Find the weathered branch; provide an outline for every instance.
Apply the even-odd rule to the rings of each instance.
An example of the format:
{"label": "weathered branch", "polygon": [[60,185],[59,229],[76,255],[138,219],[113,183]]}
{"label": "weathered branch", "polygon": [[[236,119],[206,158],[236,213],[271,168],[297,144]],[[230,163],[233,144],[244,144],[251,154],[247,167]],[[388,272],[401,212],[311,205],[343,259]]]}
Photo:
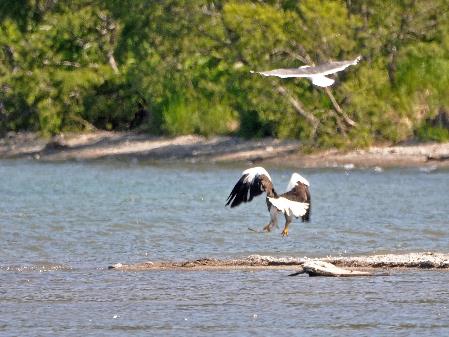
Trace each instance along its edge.
{"label": "weathered branch", "polygon": [[273,55],[277,54],[281,54],[285,53],[286,54],[292,58],[300,61],[303,63],[307,64],[308,63],[307,59],[303,57],[300,53],[296,53],[290,50],[286,49],[274,49],[272,53]]}
{"label": "weathered branch", "polygon": [[118,70],[117,64],[113,55],[113,51],[111,49],[108,53],[108,59],[109,63],[115,74],[118,74],[119,72],[119,68]]}
{"label": "weathered branch", "polygon": [[81,66],[81,64],[77,62],[67,61],[68,60],[60,61],[54,61],[46,59],[44,61],[43,59],[43,64],[47,66],[61,67],[65,67],[80,68]]}
{"label": "weathered branch", "polygon": [[103,13],[99,13],[98,16],[101,20],[103,22],[103,26],[98,29],[101,35],[107,39],[107,43],[100,43],[105,50],[107,54],[108,62],[115,74],[118,74],[119,72],[118,66],[113,54],[116,41],[117,26],[110,16],[108,16]]}
{"label": "weathered branch", "polygon": [[299,55],[304,63],[308,65],[314,65],[314,64],[311,58],[308,54],[305,48],[300,44],[295,43],[297,42],[293,42],[291,46],[295,48],[300,52],[296,55]]}
{"label": "weathered branch", "polygon": [[313,127],[312,136],[314,136],[318,127],[320,123],[320,121],[311,113],[305,110],[301,102],[290,94],[286,88],[280,85],[277,86],[277,91],[282,95],[286,97],[297,113],[308,120],[312,126]]}
{"label": "weathered branch", "polygon": [[12,47],[6,44],[5,43],[2,47],[3,50],[6,57],[7,62],[8,62],[11,69],[14,69],[15,67],[14,53]]}
{"label": "weathered branch", "polygon": [[348,117],[348,116],[341,108],[337,102],[335,98],[332,93],[328,87],[325,87],[324,89],[327,95],[331,101],[334,108],[337,113],[342,116],[346,124],[353,127],[357,125],[357,123]]}
{"label": "weathered branch", "polygon": [[86,130],[91,131],[96,131],[97,129],[95,126],[80,116],[72,114],[71,114],[67,117],[71,120],[79,123],[84,126]]}
{"label": "weathered branch", "polygon": [[331,115],[336,118],[335,119],[339,130],[341,130],[341,132],[343,135],[343,136],[347,137],[347,135],[346,130],[347,130],[340,117],[334,110],[330,109],[328,111],[330,115]]}

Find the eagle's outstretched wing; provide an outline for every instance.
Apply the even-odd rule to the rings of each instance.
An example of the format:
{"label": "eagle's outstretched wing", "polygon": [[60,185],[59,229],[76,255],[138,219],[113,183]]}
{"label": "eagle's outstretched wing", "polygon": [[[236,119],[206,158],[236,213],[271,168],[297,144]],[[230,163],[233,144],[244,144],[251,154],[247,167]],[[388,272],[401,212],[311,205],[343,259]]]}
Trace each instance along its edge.
{"label": "eagle's outstretched wing", "polygon": [[231,208],[235,207],[239,205],[243,202],[249,202],[255,197],[261,194],[267,190],[267,188],[272,188],[271,178],[267,171],[262,167],[253,167],[242,172],[241,177],[235,185],[227,199],[226,206],[230,205]]}
{"label": "eagle's outstretched wing", "polygon": [[269,201],[277,208],[288,215],[292,214],[296,217],[302,217],[302,221],[310,221],[311,204],[311,200],[309,187],[310,185],[308,181],[303,177],[297,173],[293,173],[287,187],[287,191],[281,195],[277,198],[269,198]]}
{"label": "eagle's outstretched wing", "polygon": [[353,60],[343,61],[336,61],[323,64],[315,66],[304,66],[297,68],[285,68],[277,69],[266,71],[259,72],[251,71],[251,73],[258,73],[265,76],[274,76],[282,78],[301,77],[306,77],[313,81],[311,82],[317,86],[326,87],[332,85],[334,82],[334,80],[325,76],[331,74],[332,74],[343,70],[352,65],[356,65],[361,59],[361,56],[360,56]]}

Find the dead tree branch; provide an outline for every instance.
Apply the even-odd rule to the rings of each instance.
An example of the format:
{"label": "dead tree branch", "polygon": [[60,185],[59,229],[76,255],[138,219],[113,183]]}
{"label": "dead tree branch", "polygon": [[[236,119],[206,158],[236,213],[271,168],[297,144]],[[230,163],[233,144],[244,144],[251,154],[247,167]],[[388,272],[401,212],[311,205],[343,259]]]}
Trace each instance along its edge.
{"label": "dead tree branch", "polygon": [[277,91],[282,95],[287,98],[290,103],[298,114],[308,120],[312,126],[313,130],[312,131],[312,137],[315,136],[317,129],[320,124],[320,121],[311,113],[305,110],[301,102],[288,92],[288,90],[284,87],[280,85],[277,86]]}
{"label": "dead tree branch", "polygon": [[331,101],[335,111],[341,116],[346,124],[352,127],[356,126],[358,124],[357,123],[348,117],[348,116],[342,109],[337,102],[335,98],[332,93],[328,87],[325,87],[324,89],[327,95]]}

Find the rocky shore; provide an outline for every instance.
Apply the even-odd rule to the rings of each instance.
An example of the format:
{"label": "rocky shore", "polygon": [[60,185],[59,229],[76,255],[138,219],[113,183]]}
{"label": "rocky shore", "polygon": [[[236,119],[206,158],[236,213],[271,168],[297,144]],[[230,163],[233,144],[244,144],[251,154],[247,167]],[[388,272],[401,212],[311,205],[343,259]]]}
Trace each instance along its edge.
{"label": "rocky shore", "polygon": [[301,143],[297,141],[280,140],[269,138],[257,140],[245,140],[240,138],[223,136],[206,138],[199,136],[159,137],[136,133],[96,131],[91,133],[58,135],[50,139],[45,139],[34,133],[11,133],[0,140],[0,158],[20,158],[47,161],[79,160],[84,161],[108,158],[162,162],[169,161],[182,161],[194,163],[202,163],[249,162],[253,164],[266,163],[273,166],[284,166],[318,168],[333,167],[353,168],[358,167],[426,167],[430,168],[449,167],[449,143],[418,143],[388,146],[378,146],[350,151],[332,150],[321,151],[308,154],[301,151]]}

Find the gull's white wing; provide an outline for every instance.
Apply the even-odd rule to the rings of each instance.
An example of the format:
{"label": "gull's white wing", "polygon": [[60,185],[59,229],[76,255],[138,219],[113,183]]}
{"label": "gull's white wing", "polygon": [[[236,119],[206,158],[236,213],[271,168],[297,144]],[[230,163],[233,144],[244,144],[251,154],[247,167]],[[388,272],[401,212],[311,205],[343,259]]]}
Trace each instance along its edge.
{"label": "gull's white wing", "polygon": [[249,71],[252,73],[256,73],[260,74],[264,76],[274,76],[282,78],[290,78],[311,77],[310,73],[303,71],[303,69],[308,68],[310,67],[308,66],[302,66],[304,67],[296,68],[283,68],[266,71],[259,72],[255,71]]}
{"label": "gull's white wing", "polygon": [[315,85],[325,87],[332,85],[335,81],[331,79],[324,76],[335,73],[343,70],[352,65],[356,65],[360,61],[361,57],[360,56],[355,59],[347,61],[339,61],[331,62],[315,66],[304,66],[297,68],[283,68],[266,71],[259,72],[251,71],[251,73],[258,73],[264,76],[274,76],[282,78],[297,78],[306,77],[310,78]]}
{"label": "gull's white wing", "polygon": [[321,75],[325,76],[326,75],[332,74],[343,70],[352,65],[356,65],[361,59],[361,56],[358,56],[356,59],[347,61],[336,61],[323,64],[314,67],[310,67],[313,69],[310,69],[311,73],[312,74]]}

